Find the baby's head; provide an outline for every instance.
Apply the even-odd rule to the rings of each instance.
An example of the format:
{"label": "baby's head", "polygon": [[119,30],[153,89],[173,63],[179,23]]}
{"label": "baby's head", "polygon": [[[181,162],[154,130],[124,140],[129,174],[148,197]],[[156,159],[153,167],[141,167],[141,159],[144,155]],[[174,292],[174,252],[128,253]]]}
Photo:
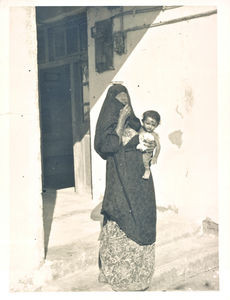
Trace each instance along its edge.
{"label": "baby's head", "polygon": [[148,132],[153,132],[158,125],[159,125],[160,121],[160,116],[158,112],[151,110],[144,112],[142,120],[144,129]]}

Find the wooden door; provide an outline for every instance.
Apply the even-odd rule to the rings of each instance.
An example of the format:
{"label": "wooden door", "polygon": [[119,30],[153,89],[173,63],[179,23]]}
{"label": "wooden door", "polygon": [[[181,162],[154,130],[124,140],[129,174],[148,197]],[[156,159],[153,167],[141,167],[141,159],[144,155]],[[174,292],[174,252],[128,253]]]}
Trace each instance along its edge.
{"label": "wooden door", "polygon": [[70,70],[69,65],[40,70],[39,78],[40,92],[41,127],[42,137],[42,150],[43,172],[43,188],[52,188],[57,189],[75,186],[74,177],[73,146],[72,125],[71,102],[70,79]]}

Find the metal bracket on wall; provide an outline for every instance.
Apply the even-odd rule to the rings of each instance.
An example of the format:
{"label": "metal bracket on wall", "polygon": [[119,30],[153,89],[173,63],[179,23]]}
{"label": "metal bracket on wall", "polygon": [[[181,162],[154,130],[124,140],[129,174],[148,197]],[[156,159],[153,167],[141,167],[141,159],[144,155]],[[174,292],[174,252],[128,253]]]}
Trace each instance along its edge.
{"label": "metal bracket on wall", "polygon": [[91,27],[91,37],[95,39],[96,37],[96,26],[92,26],[94,27]]}
{"label": "metal bracket on wall", "polygon": [[121,31],[113,33],[113,39],[114,47],[114,51],[119,55],[121,55],[125,53],[125,49],[126,33],[124,31]]}

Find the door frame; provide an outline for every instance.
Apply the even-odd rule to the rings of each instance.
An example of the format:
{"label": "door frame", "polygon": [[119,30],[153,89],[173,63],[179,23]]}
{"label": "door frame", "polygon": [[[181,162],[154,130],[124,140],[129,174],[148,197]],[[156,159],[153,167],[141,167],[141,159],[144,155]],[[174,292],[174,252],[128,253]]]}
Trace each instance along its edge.
{"label": "door frame", "polygon": [[[87,11],[85,8],[84,11],[68,16],[61,14],[57,20],[47,20],[37,24],[38,34],[38,42],[42,40],[41,56],[38,62],[38,69],[40,70],[65,65],[69,65],[70,73],[71,104],[72,114],[73,153],[75,187],[75,191],[79,193],[90,193],[92,198],[92,182],[91,159],[90,130],[90,113],[86,119],[84,118],[85,112],[84,105],[89,104],[89,100],[87,94],[89,91],[89,82],[83,80],[83,72],[83,65],[88,66],[88,54]],[[56,50],[54,45],[49,44],[49,30],[60,28],[72,28],[73,24],[77,26],[76,30],[78,45],[75,52],[73,53],[68,52],[67,41],[67,33],[64,29],[64,37],[63,41],[64,45],[64,49],[63,56],[57,56]],[[86,24],[84,36],[86,38],[81,37],[81,24]],[[52,60],[49,55],[52,51]],[[77,67],[80,72],[75,72]],[[41,34],[40,39],[39,38],[39,33]]]}
{"label": "door frame", "polygon": [[[91,167],[91,157],[90,134],[90,124],[87,125],[89,129],[87,133],[83,138],[79,140],[78,137],[82,127],[79,121],[79,115],[78,110],[81,109],[81,104],[83,100],[83,96],[82,91],[83,87],[82,83],[77,87],[75,83],[76,75],[74,72],[74,65],[78,64],[80,68],[82,63],[87,62],[87,55],[81,55],[81,58],[76,56],[63,58],[58,61],[48,62],[38,65],[39,71],[57,67],[65,65],[69,65],[70,75],[71,102],[72,120],[73,147],[74,174],[74,178],[75,184],[74,188],[75,192],[81,194],[86,193],[92,195],[92,182],[91,177],[89,185],[86,172],[90,172],[90,176],[92,176]],[[86,170],[86,165],[90,165],[90,170]],[[80,88],[78,94],[77,92],[77,88]],[[87,156],[86,154],[89,150],[89,155]],[[79,78],[79,82],[81,82],[81,78]],[[88,164],[86,164],[86,160],[88,160]],[[41,101],[40,96],[38,101]],[[43,159],[42,161],[42,168],[43,166]],[[44,179],[42,175],[42,182]],[[42,141],[42,135],[41,138]]]}

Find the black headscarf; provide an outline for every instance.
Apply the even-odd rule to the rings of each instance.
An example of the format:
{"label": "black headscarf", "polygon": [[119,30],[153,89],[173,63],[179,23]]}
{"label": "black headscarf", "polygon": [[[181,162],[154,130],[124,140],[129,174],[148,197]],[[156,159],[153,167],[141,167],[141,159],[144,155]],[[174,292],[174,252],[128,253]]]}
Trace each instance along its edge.
{"label": "black headscarf", "polygon": [[97,153],[104,159],[106,159],[106,155],[102,152],[101,146],[104,144],[105,138],[108,134],[114,134],[118,121],[120,111],[124,106],[120,101],[115,98],[119,93],[124,92],[128,95],[128,101],[131,108],[131,114],[127,120],[127,125],[137,131],[139,130],[141,125],[139,119],[135,115],[131,103],[129,94],[125,86],[118,84],[113,84],[108,90],[105,100],[101,109],[97,123],[94,143],[94,147]]}

